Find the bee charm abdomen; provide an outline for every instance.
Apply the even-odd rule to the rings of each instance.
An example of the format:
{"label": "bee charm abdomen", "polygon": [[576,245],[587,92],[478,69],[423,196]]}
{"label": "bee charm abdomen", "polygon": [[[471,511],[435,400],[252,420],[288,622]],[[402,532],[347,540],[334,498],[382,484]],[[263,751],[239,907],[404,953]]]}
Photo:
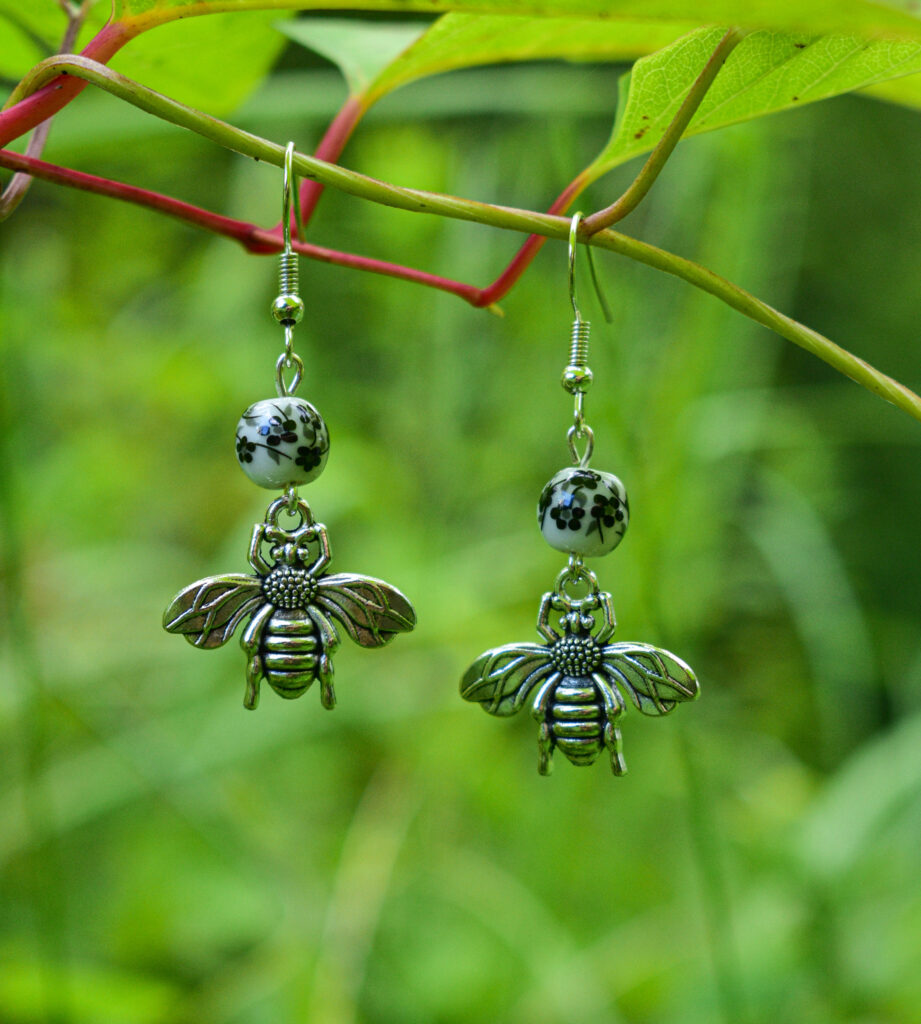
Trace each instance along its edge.
{"label": "bee charm abdomen", "polygon": [[260,646],[260,654],[265,679],[280,696],[287,699],[293,699],[303,694],[317,678],[318,649],[319,643],[314,624],[304,611],[297,609],[276,609],[265,627]]}
{"label": "bee charm abdomen", "polygon": [[566,676],[556,687],[547,712],[547,719],[555,745],[563,752],[570,762],[576,765],[591,765],[604,747],[605,711],[593,682]]}

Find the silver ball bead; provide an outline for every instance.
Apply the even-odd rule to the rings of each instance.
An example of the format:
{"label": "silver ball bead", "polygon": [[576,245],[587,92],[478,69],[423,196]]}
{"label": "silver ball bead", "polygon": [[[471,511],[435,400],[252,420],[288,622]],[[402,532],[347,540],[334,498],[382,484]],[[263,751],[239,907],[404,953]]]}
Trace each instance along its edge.
{"label": "silver ball bead", "polygon": [[570,394],[585,393],[591,385],[593,380],[593,374],[590,368],[586,366],[577,366],[571,365],[566,367],[563,373],[561,381],[562,385]]}
{"label": "silver ball bead", "polygon": [[285,326],[297,323],[301,320],[304,314],[304,301],[296,294],[283,294],[276,297],[272,304],[272,314],[277,321]]}

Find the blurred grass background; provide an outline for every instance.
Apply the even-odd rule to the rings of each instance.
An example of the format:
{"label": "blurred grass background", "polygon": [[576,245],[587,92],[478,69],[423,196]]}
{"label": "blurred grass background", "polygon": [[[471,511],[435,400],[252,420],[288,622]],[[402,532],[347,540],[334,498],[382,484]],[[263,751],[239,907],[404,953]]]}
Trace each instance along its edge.
{"label": "blurred grass background", "polygon": [[[306,495],[331,532],[336,568],[389,579],[416,602],[418,631],[375,654],[346,643],[337,656],[338,710],[327,715],[314,692],[291,704],[267,692],[256,714],[242,710],[244,658],[235,643],[206,655],[161,632],[162,609],[180,587],[207,574],[243,570],[250,531],[268,502],[234,467],[233,432],[240,409],[273,392],[275,264],[144,211],[38,183],[0,239],[0,308],[4,372],[0,464],[5,632],[0,660],[0,1020],[11,1023],[430,1024],[740,1024],[904,1024],[921,1018],[921,668],[918,510],[921,493],[920,426],[784,342],[681,283],[599,253],[614,324],[593,313],[595,466],[619,473],[629,489],[633,521],[625,544],[595,568],[617,604],[620,638],[656,642],[686,657],[701,677],[702,701],[658,722],[629,713],[623,727],[629,776],[559,763],[551,780],[537,777],[534,722],[492,720],[458,698],[457,680],[484,648],[532,638],[538,603],[562,564],[536,531],[534,508],[542,483],[565,464],[569,405],[559,386],[570,320],[563,247],[550,244],[495,318],[436,292],[302,261],[304,395],[322,410],[334,440],[328,469]],[[704,263],[917,388],[921,137],[917,115],[853,97],[685,142],[627,231]],[[387,181],[540,209],[604,143],[617,70],[546,65],[467,73],[414,86],[382,103],[347,148],[344,163]],[[178,195],[234,216],[272,224],[280,206],[280,175],[158,124],[104,96],[83,94],[54,127],[46,158]],[[382,210],[327,191],[308,236],[314,241],[484,284],[502,269],[520,239],[482,227]],[[233,119],[246,127],[309,151],[342,97],[332,73],[286,66]],[[605,204],[636,171],[632,165],[585,197],[584,210]]]}

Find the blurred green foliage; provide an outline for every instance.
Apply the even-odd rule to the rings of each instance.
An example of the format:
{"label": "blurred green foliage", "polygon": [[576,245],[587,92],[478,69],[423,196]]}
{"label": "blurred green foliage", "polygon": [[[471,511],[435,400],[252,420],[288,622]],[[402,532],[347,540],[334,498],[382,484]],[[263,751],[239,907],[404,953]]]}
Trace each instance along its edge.
{"label": "blurred green foliage", "polygon": [[[39,184],[2,231],[0,301],[4,375],[0,463],[5,630],[0,658],[0,1020],[11,1023],[520,1024],[904,1023],[921,1017],[921,798],[921,587],[917,538],[921,464],[918,424],[684,284],[599,254],[615,323],[595,322],[595,465],[618,472],[630,490],[633,525],[617,555],[593,566],[616,599],[620,638],[659,642],[687,658],[702,679],[702,701],[661,722],[628,714],[623,727],[630,776],[558,764],[552,779],[538,778],[533,722],[491,720],[457,698],[459,675],[485,647],[531,637],[539,599],[561,565],[536,531],[534,508],[541,485],[565,462],[569,405],[558,384],[570,324],[563,247],[551,243],[496,317],[400,282],[302,263],[307,316],[297,335],[308,369],[301,393],[321,408],[334,438],[329,467],[307,496],[331,532],[336,567],[391,579],[417,603],[418,630],[374,655],[346,643],[337,658],[340,706],[329,716],[313,692],[290,704],[267,693],[255,715],[242,710],[243,657],[235,645],[206,655],[161,632],[161,610],[180,587],[202,575],[244,569],[247,540],[267,501],[234,467],[232,434],[240,409],[272,392],[274,263],[136,208]],[[917,114],[848,98],[686,141],[627,230],[703,262],[917,388],[916,320],[921,281]],[[606,140],[618,70],[539,66],[477,72],[417,85],[381,105],[344,154],[347,165],[398,183],[533,208],[544,206]],[[47,156],[266,224],[278,217],[280,176],[124,109],[109,97],[85,94],[53,129]],[[310,240],[484,284],[502,269],[520,239],[479,227],[370,207],[326,191]],[[341,99],[326,72],[287,67],[233,119],[308,150]],[[636,168],[628,165],[584,199],[585,210],[605,204]],[[477,116],[461,116],[454,95],[471,95]]]}

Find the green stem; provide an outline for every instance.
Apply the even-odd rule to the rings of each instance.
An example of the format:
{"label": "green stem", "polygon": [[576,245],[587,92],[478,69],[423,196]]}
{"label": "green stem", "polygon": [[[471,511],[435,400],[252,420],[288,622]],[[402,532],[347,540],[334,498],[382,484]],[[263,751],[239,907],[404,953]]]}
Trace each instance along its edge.
{"label": "green stem", "polygon": [[[638,175],[627,189],[613,204],[583,219],[580,233],[589,236],[626,217],[644,198],[654,183],[693,117],[727,58],[747,33],[737,28],[730,28],[723,37],[687,94],[677,113],[649,157]],[[605,172],[610,168],[599,166],[599,171]]]}
{"label": "green stem", "polygon": [[[817,332],[787,316],[713,272],[689,260],[607,228],[591,236],[589,244],[615,252],[687,281],[814,355],[915,418],[921,421],[921,398],[911,390]],[[568,239],[570,218],[483,203],[392,185],[303,154],[295,154],[294,165],[297,174],[365,200],[413,212],[423,212],[551,238]],[[15,99],[19,101],[62,73],[75,75],[156,116],[197,133],[226,148],[282,168],[285,148],[194,110],[134,82],[89,59],[77,56],[60,56],[41,62],[17,89]]]}

